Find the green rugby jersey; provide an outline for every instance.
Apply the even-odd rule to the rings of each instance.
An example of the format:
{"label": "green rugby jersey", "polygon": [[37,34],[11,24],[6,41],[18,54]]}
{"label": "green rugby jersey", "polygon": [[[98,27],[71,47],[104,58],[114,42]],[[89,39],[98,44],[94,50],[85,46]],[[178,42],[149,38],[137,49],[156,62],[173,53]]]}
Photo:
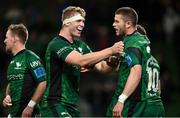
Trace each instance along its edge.
{"label": "green rugby jersey", "polygon": [[45,58],[46,58],[47,81],[47,86],[43,99],[42,105],[45,107],[48,105],[48,101],[54,101],[52,100],[58,101],[64,103],[76,105],[77,101],[79,97],[79,90],[80,72],[80,67],[75,65],[71,65],[66,63],[65,60],[69,53],[75,50],[81,53],[81,54],[90,53],[91,51],[89,47],[82,41],[78,39],[76,41],[75,39],[73,43],[68,42],[68,40],[61,36],[56,36],[49,44],[47,49],[46,52]]}
{"label": "green rugby jersey", "polygon": [[128,76],[130,73],[130,68],[137,64],[142,66],[142,73],[140,82],[138,86],[131,96],[129,96],[128,100],[133,100],[140,101],[147,100],[150,102],[154,102],[161,101],[159,93],[159,89],[158,84],[160,68],[155,58],[151,55],[150,48],[149,43],[150,45],[149,39],[144,35],[142,35],[137,32],[124,38],[125,54],[122,60],[119,71],[118,84],[115,93],[118,96],[122,93],[126,83]]}
{"label": "green rugby jersey", "polygon": [[37,86],[40,82],[45,80],[46,76],[45,70],[42,64],[40,59],[36,54],[29,50],[25,49],[16,54],[11,61],[8,67],[7,73],[7,77],[10,87],[10,94],[12,101],[12,105],[10,111],[11,116],[21,116],[22,112],[27,105],[31,99]]}

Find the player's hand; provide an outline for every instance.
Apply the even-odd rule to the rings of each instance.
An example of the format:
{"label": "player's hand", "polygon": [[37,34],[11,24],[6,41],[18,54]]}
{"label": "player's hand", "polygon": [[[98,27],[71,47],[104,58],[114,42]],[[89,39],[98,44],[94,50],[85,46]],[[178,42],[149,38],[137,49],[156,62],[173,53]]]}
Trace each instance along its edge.
{"label": "player's hand", "polygon": [[108,66],[113,67],[114,68],[118,66],[120,62],[120,58],[117,56],[111,56],[105,60]]}
{"label": "player's hand", "polygon": [[111,47],[112,51],[112,54],[122,54],[124,49],[124,43],[121,41],[120,41],[116,43]]}
{"label": "player's hand", "polygon": [[12,104],[11,98],[10,95],[8,95],[4,98],[3,103],[4,108],[5,107],[13,105]]}
{"label": "player's hand", "polygon": [[31,117],[33,110],[34,109],[28,106],[27,105],[25,109],[24,109],[22,113],[22,117]]}
{"label": "player's hand", "polygon": [[81,72],[87,72],[92,70],[93,69],[81,67]]}
{"label": "player's hand", "polygon": [[94,69],[94,65],[86,67],[81,67],[81,72],[85,72],[92,71]]}
{"label": "player's hand", "polygon": [[113,110],[113,116],[116,117],[122,117],[122,112],[124,105],[123,103],[119,102],[118,101]]}

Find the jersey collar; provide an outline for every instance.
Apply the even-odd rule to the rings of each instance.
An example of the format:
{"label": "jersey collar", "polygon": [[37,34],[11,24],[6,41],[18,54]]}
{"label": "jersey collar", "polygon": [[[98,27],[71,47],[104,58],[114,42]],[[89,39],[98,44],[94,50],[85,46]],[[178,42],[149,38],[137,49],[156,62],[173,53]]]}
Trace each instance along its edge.
{"label": "jersey collar", "polygon": [[74,44],[76,40],[72,41],[74,42],[72,43],[69,41],[64,37],[60,35],[57,36],[61,38],[59,39],[61,39],[67,42],[72,45],[73,44]]}
{"label": "jersey collar", "polygon": [[126,40],[129,38],[126,38],[136,34],[141,34],[136,30],[131,34],[129,34],[123,37],[124,40],[123,41],[124,43],[128,41]]}
{"label": "jersey collar", "polygon": [[25,51],[27,50],[25,49],[24,49],[20,51],[15,55],[14,56],[14,57],[18,55],[19,55]]}

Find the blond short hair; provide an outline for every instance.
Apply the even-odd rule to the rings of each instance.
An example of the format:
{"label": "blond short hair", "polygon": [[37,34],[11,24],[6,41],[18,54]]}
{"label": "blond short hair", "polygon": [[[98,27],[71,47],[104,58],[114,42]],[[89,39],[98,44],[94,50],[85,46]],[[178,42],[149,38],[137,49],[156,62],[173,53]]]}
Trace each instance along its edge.
{"label": "blond short hair", "polygon": [[64,20],[69,18],[77,14],[78,13],[83,17],[85,18],[86,14],[85,10],[82,8],[75,6],[70,6],[66,8],[63,10],[61,21],[63,22]]}
{"label": "blond short hair", "polygon": [[10,30],[12,34],[18,36],[23,44],[25,44],[27,42],[28,38],[28,31],[25,25],[21,24],[11,24],[8,28],[8,30]]}

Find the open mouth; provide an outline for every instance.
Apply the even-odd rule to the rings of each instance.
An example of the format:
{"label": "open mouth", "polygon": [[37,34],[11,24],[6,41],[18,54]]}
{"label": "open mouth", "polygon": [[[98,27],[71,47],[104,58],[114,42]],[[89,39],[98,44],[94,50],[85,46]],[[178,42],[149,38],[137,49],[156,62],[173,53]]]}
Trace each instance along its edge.
{"label": "open mouth", "polygon": [[83,29],[83,27],[79,27],[81,26],[77,27],[77,29],[80,33]]}
{"label": "open mouth", "polygon": [[82,32],[82,29],[76,29],[80,32]]}
{"label": "open mouth", "polygon": [[82,34],[81,33],[83,29],[82,27],[79,27],[77,28],[78,34]]}
{"label": "open mouth", "polygon": [[114,28],[115,32],[118,32],[118,29],[116,28]]}

